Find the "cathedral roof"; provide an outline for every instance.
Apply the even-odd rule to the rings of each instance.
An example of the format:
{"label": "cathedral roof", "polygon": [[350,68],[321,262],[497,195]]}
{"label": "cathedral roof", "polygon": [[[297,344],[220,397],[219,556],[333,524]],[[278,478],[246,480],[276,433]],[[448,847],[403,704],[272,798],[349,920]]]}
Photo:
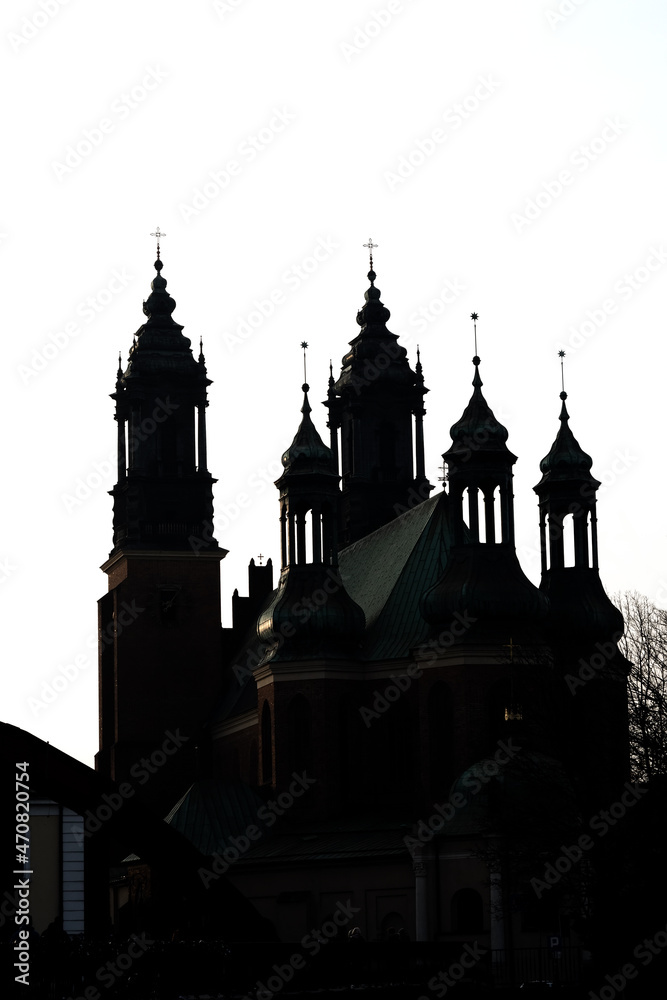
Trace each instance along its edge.
{"label": "cathedral roof", "polygon": [[442,492],[342,550],[339,558],[340,570],[347,592],[364,611],[367,625],[362,657],[369,660],[402,658],[410,655],[412,649],[428,637],[429,627],[420,614],[419,602],[421,595],[438,581],[444,571],[451,542],[448,521],[448,497]]}

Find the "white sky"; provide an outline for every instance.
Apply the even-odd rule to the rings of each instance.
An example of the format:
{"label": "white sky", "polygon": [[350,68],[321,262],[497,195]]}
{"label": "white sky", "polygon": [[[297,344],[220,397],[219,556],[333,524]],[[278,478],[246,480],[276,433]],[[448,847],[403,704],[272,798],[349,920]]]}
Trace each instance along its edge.
{"label": "white sky", "polygon": [[[1,716],[91,764],[97,747],[96,603],[108,584],[99,567],[112,548],[110,490],[115,479],[114,383],[119,349],[125,361],[152,280],[156,225],[164,230],[164,273],[186,336],[203,342],[212,385],[208,415],[209,466],[216,478],[216,536],[229,553],[223,564],[223,621],[230,625],[230,592],[247,593],[247,562],[261,552],[278,560],[278,503],[273,481],[300,419],[301,339],[310,342],[308,375],[316,425],[326,440],[325,396],[330,356],[337,375],[367,286],[365,241],[373,235],[378,284],[412,363],[419,342],[429,394],[425,424],[428,474],[436,483],[441,454],[471,392],[473,342],[469,312],[477,310],[484,393],[510,431],[509,446],[518,456],[515,484],[519,555],[527,575],[538,581],[536,481],[558,427],[560,379],[557,351],[564,347],[571,426],[605,484],[598,505],[602,579],[608,590],[636,589],[667,605],[667,548],[664,530],[664,305],[667,283],[665,6],[656,0],[393,0],[320,2],[261,0],[118,0],[85,4],[82,0],[4,0],[0,16],[4,196],[0,217],[4,337],[2,529],[0,547]],[[236,336],[239,323],[278,290],[283,298],[244,341]],[[38,704],[65,666],[77,663],[50,705]],[[320,245],[323,259],[311,273],[293,271]],[[92,476],[89,495],[74,505],[70,498]],[[240,493],[249,496],[247,507],[232,517]],[[238,165],[221,190],[229,161]]]}

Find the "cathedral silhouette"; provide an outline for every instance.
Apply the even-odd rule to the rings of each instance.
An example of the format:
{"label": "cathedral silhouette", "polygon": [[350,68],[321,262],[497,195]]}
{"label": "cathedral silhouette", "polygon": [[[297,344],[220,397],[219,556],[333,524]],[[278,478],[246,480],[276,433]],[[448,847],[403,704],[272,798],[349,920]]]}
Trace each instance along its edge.
{"label": "cathedral silhouette", "polygon": [[[356,926],[368,941],[405,935],[415,941],[473,942],[497,956],[517,947],[578,946],[587,865],[563,858],[563,846],[576,844],[581,821],[620,798],[628,779],[626,661],[617,648],[624,622],[601,585],[598,563],[596,492],[591,460],[572,434],[564,390],[556,436],[540,465],[538,485],[542,571],[539,588],[525,576],[515,552],[513,467],[517,459],[483,392],[480,357],[472,358],[472,397],[443,444],[444,485],[435,491],[425,475],[423,425],[426,388],[418,351],[414,368],[388,322],[371,256],[368,289],[337,379],[331,370],[326,397],[327,444],[317,431],[306,382],[297,433],[283,454],[275,506],[282,564],[274,586],[272,565],[249,564],[248,596],[233,595],[233,627],[220,624],[220,563],[225,555],[213,532],[214,477],[207,464],[208,373],[201,347],[197,358],[175,319],[158,246],[152,289],[125,368],[119,366],[113,397],[118,434],[118,476],[113,491],[113,547],[103,567],[110,587],[99,603],[100,775],[119,783],[132,780],[143,803],[202,852],[202,886],[228,879],[285,941],[296,941],[346,908],[341,934]],[[137,762],[154,760],[161,753],[146,782],[137,782]],[[116,903],[134,904],[132,876]]]}

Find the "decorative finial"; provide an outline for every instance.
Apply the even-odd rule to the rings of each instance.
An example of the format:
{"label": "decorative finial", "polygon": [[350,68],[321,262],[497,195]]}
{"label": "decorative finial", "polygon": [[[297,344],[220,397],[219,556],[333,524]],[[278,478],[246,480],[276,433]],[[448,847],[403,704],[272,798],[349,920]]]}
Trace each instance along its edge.
{"label": "decorative finial", "polygon": [[157,259],[160,260],[160,239],[166,235],[166,233],[161,232],[159,225],[155,232],[150,234],[157,239]]}
{"label": "decorative finial", "polygon": [[373,243],[372,239],[370,236],[368,243],[362,245],[369,249],[370,267],[371,273],[374,269],[373,264],[373,252],[372,254],[373,249],[379,245]]}
{"label": "decorative finial", "polygon": [[262,566],[264,557],[263,554],[260,553],[258,557],[259,561],[259,565]]}
{"label": "decorative finial", "polygon": [[200,334],[200,352],[199,357],[198,359],[199,363],[204,364],[205,362],[205,358],[203,352],[203,338]]}
{"label": "decorative finial", "polygon": [[562,390],[560,394],[560,398],[564,401],[567,397],[564,387],[564,359],[566,355],[566,351],[561,350],[557,353],[560,359],[561,369],[561,374]]}
{"label": "decorative finial", "polygon": [[[306,350],[309,346],[306,341],[302,341],[300,346],[303,350],[304,379],[304,384],[307,383],[306,364]],[[308,391],[305,388],[304,391]]]}
{"label": "decorative finial", "polygon": [[473,312],[470,317],[473,321],[474,325],[474,340],[475,356],[473,360],[473,364],[479,364],[480,360],[478,356],[477,343],[477,338],[476,323],[479,317],[479,313]]}

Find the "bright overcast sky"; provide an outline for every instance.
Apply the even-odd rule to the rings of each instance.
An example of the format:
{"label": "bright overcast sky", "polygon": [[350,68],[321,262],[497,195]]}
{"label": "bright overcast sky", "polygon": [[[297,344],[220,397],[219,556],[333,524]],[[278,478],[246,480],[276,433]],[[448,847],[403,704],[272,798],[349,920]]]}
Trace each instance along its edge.
{"label": "bright overcast sky", "polygon": [[560,379],[557,352],[563,348],[571,425],[603,485],[598,506],[602,579],[608,591],[634,589],[667,606],[667,548],[665,537],[664,303],[667,286],[665,5],[657,0],[289,0],[113,0],[7,0],[1,5],[4,199],[0,219],[5,334],[0,622],[2,647],[2,716],[91,764],[97,747],[96,603],[108,583],[99,568],[112,547],[110,490],[115,480],[114,384],[119,350],[125,363],[152,280],[156,225],[163,229],[164,276],[177,303],[175,317],[195,345],[202,334],[211,385],[208,415],[209,467],[215,477],[216,535],[229,554],[222,565],[224,623],[230,624],[231,591],[247,592],[247,562],[261,553],[278,561],[277,465],[300,420],[301,340],[307,340],[313,417],[323,437],[329,357],[337,375],[367,286],[367,238],[374,237],[377,284],[412,363],[419,343],[427,386],[426,469],[435,484],[449,432],[471,394],[472,311],[477,311],[484,393],[508,430],[514,454],[518,552],[527,575],[538,582],[536,481],[558,427]]}

